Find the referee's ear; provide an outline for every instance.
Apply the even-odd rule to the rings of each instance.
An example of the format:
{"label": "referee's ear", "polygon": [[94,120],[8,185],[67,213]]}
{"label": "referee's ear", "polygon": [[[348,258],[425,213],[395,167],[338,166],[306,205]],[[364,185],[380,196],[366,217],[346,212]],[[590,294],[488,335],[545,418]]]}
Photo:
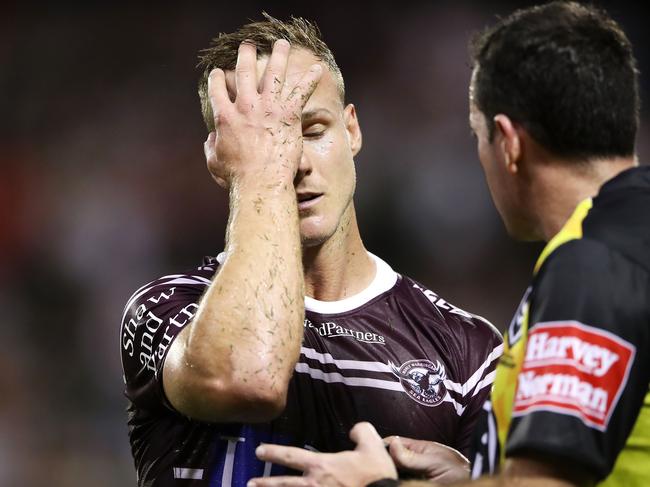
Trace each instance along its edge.
{"label": "referee's ear", "polygon": [[493,120],[495,129],[493,145],[501,152],[501,157],[506,167],[507,172],[514,174],[518,173],[519,164],[522,154],[522,150],[521,137],[516,127],[512,121],[507,115],[501,114],[496,114]]}
{"label": "referee's ear", "polygon": [[362,135],[358,120],[357,118],[355,106],[352,104],[348,104],[344,109],[343,118],[349,143],[351,151],[354,157],[361,150],[362,144]]}

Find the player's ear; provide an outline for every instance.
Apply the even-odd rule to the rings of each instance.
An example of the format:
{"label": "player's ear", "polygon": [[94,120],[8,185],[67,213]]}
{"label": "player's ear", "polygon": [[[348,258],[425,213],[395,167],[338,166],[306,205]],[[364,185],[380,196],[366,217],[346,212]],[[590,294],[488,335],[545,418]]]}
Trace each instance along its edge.
{"label": "player's ear", "polygon": [[356,155],[360,150],[362,146],[362,135],[356,114],[356,110],[353,104],[348,104],[344,109],[343,117],[350,146],[353,155]]}
{"label": "player's ear", "polygon": [[501,114],[496,114],[493,120],[495,128],[494,141],[496,145],[499,149],[507,171],[512,174],[518,173],[522,152],[521,140],[520,135],[512,120],[507,115]]}

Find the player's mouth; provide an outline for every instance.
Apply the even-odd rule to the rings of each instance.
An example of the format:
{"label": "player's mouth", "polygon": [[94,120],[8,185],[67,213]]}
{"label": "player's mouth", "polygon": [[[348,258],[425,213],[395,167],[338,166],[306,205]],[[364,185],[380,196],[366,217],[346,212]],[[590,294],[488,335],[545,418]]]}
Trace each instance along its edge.
{"label": "player's mouth", "polygon": [[299,211],[305,210],[318,203],[324,194],[321,193],[306,192],[302,193],[297,193],[298,207]]}

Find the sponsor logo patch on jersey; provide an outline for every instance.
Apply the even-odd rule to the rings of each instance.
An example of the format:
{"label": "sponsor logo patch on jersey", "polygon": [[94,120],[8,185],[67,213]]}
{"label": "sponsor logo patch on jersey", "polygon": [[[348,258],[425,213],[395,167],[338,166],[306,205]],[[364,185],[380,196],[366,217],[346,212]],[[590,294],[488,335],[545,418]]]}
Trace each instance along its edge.
{"label": "sponsor logo patch on jersey", "polygon": [[391,362],[388,364],[395,376],[399,378],[401,384],[407,394],[417,402],[423,405],[431,407],[439,405],[443,400],[447,391],[443,381],[447,379],[445,368],[438,360],[436,364],[428,360],[412,360],[404,363],[399,368]]}
{"label": "sponsor logo patch on jersey", "polygon": [[620,395],[625,386],[636,351],[632,344],[609,332],[574,321],[537,323],[529,334],[524,362],[519,376],[513,411],[514,418],[535,411],[548,411],[577,417],[590,427],[604,431]]}
{"label": "sponsor logo patch on jersey", "polygon": [[314,324],[311,320],[305,317],[304,324],[304,328],[313,330],[322,337],[327,338],[345,337],[354,339],[360,342],[371,344],[378,344],[385,345],[386,341],[384,336],[374,333],[374,332],[354,330],[340,325],[334,322],[326,322]]}

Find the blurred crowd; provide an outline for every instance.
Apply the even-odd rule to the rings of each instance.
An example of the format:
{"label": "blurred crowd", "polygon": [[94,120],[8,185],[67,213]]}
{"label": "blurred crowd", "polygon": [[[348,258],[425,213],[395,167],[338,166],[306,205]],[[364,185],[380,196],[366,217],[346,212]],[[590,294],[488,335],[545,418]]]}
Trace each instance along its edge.
{"label": "blurred crowd", "polygon": [[[358,177],[356,203],[367,248],[458,306],[483,315],[503,330],[527,283],[539,245],[511,243],[490,200],[467,123],[468,40],[472,32],[525,2],[294,2],[214,1],[157,4],[19,5],[5,6],[0,20],[0,486],[119,486],[136,485],[129,447],[119,350],[119,325],[124,304],[133,290],[155,277],[197,266],[203,255],[215,255],[222,249],[228,197],[208,177],[201,146],[206,137],[196,93],[197,54],[218,32],[231,30],[250,19],[260,19],[262,9],[280,18],[295,14],[317,21],[346,78],[347,100],[357,106],[365,144],[356,160]],[[641,70],[642,99],[648,100],[648,29],[634,4],[600,2],[621,22],[634,43]],[[639,143],[640,160],[650,156],[647,109],[643,112]]]}

